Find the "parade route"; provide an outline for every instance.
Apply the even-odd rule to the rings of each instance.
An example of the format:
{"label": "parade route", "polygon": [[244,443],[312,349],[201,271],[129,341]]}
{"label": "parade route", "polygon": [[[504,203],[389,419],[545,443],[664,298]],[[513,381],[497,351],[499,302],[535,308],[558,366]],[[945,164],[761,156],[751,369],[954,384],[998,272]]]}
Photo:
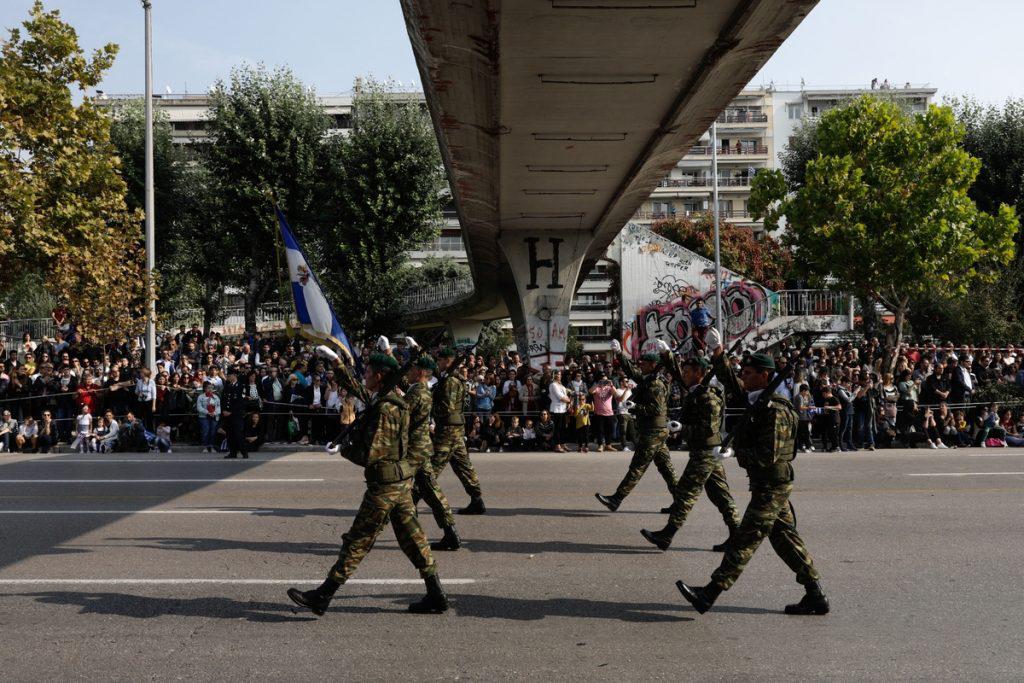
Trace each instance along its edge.
{"label": "parade route", "polygon": [[[0,666],[5,681],[77,678],[95,680],[192,679],[213,680],[326,678],[365,679],[771,679],[1019,679],[1024,657],[1018,641],[1024,626],[1020,549],[1024,541],[1024,449],[917,450],[799,455],[794,502],[800,530],[818,565],[833,611],[825,617],[785,617],[782,606],[799,599],[803,591],[765,542],[742,577],[706,615],[699,615],[680,597],[673,582],[705,583],[719,556],[709,548],[724,538],[725,528],[713,506],[702,497],[669,552],[661,553],[641,539],[640,528],[661,528],[669,495],[653,467],[616,514],[606,511],[592,498],[595,491],[610,493],[626,469],[629,454],[473,453],[489,511],[484,517],[457,517],[463,550],[435,555],[453,608],[444,616],[408,616],[405,605],[422,595],[422,584],[388,529],[322,619],[295,608],[284,594],[290,584],[310,589],[326,574],[363,494],[362,473],[348,462],[313,452],[257,454],[250,460],[225,461],[214,455],[3,455],[0,459]],[[440,482],[456,508],[468,501],[452,472],[446,470]],[[747,502],[746,480],[731,460],[726,471],[739,505]],[[420,519],[432,540],[440,534],[423,504]],[[686,455],[673,453],[678,473]]]}

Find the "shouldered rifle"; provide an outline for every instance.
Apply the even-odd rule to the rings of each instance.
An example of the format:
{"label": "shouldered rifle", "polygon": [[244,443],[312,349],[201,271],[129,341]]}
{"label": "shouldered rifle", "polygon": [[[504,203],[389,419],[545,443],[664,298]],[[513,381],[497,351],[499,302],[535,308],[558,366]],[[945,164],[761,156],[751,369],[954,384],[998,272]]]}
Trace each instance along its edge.
{"label": "shouldered rifle", "polygon": [[713,454],[720,459],[731,457],[733,453],[730,446],[737,432],[748,428],[752,425],[755,414],[766,406],[774,394],[776,390],[793,372],[793,364],[788,364],[784,370],[777,372],[753,404],[749,405],[739,418],[733,428],[723,437],[722,444],[714,449]]}

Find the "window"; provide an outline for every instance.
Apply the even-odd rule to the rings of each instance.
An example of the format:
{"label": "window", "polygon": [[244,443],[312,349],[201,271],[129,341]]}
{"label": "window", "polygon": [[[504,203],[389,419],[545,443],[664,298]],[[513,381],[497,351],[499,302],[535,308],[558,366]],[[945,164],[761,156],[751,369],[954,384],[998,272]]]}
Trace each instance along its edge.
{"label": "window", "polygon": [[787,114],[789,119],[793,120],[800,119],[803,114],[803,108],[802,103],[791,103],[787,105]]}

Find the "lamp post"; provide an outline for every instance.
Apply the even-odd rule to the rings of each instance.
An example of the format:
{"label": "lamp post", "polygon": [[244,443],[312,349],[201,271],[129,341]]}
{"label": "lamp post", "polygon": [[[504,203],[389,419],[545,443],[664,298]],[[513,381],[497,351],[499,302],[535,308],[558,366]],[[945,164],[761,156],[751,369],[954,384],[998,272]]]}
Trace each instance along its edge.
{"label": "lamp post", "polygon": [[155,376],[156,368],[156,336],[155,331],[156,307],[153,274],[155,266],[154,187],[153,114],[152,69],[152,47],[151,0],[142,0],[145,18],[145,230],[146,252],[146,312],[147,322],[145,336],[145,364]]}
{"label": "lamp post", "polygon": [[711,133],[713,189],[713,223],[714,251],[716,304],[715,315],[716,327],[723,345],[728,346],[727,340],[725,336],[724,306],[722,288],[721,270],[720,235],[719,189],[718,162],[717,120],[712,124]]}

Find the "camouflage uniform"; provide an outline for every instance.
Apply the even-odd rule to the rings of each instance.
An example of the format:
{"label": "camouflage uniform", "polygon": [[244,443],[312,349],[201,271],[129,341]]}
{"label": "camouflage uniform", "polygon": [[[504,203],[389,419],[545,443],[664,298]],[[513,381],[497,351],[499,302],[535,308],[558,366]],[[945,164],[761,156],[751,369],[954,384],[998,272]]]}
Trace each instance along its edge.
{"label": "camouflage uniform", "polygon": [[[669,524],[678,528],[684,524],[703,487],[711,501],[719,511],[730,531],[734,530],[739,524],[738,512],[727,483],[725,471],[721,461],[714,457],[712,448],[721,444],[721,427],[724,404],[722,389],[701,383],[684,392],[681,408],[682,435],[689,449],[689,458],[683,472],[673,490],[673,503],[670,510]],[[678,361],[674,360],[668,365],[673,378],[682,383],[682,375]]]}
{"label": "camouflage uniform", "polygon": [[[733,444],[738,464],[746,470],[750,481],[751,499],[737,530],[730,540],[721,564],[712,575],[711,584],[726,591],[737,579],[766,535],[774,550],[795,573],[798,582],[805,585],[818,581],[819,575],[796,527],[796,522],[790,498],[794,473],[791,462],[795,455],[796,413],[789,401],[777,394],[755,415],[751,426],[736,433]],[[714,360],[714,372],[730,396],[746,396],[734,373],[721,356]]]}
{"label": "camouflage uniform", "polygon": [[434,449],[431,465],[435,477],[439,477],[450,460],[454,472],[471,498],[481,498],[481,491],[477,475],[468,454],[465,438],[465,421],[463,413],[466,390],[464,382],[452,371],[447,376],[437,382],[434,389],[433,409],[435,422]]}
{"label": "camouflage uniform", "polygon": [[633,392],[632,399],[635,404],[634,412],[638,437],[636,443],[635,452],[626,474],[614,494],[618,500],[624,499],[636,486],[653,460],[658,470],[671,492],[676,484],[676,477],[666,442],[668,437],[667,414],[668,386],[657,372],[644,376],[628,356],[620,352],[617,356],[625,375],[637,384]]}
{"label": "camouflage uniform", "polygon": [[394,391],[374,402],[370,392],[351,375],[347,367],[342,365],[339,369],[339,383],[367,406],[369,411],[360,428],[353,434],[351,444],[343,453],[346,458],[364,467],[367,489],[350,530],[344,535],[339,557],[329,574],[330,579],[343,583],[353,574],[358,565],[370,550],[383,527],[390,520],[401,548],[424,578],[435,575],[436,568],[426,536],[419,522],[412,498],[413,476],[417,469],[409,442],[409,412],[407,402]]}
{"label": "camouflage uniform", "polygon": [[410,459],[418,468],[414,480],[416,490],[431,509],[435,520],[440,527],[454,526],[454,518],[448,502],[436,480],[431,460],[433,453],[433,445],[431,440],[429,422],[432,409],[432,395],[424,382],[415,382],[405,394],[410,413],[409,444]]}

